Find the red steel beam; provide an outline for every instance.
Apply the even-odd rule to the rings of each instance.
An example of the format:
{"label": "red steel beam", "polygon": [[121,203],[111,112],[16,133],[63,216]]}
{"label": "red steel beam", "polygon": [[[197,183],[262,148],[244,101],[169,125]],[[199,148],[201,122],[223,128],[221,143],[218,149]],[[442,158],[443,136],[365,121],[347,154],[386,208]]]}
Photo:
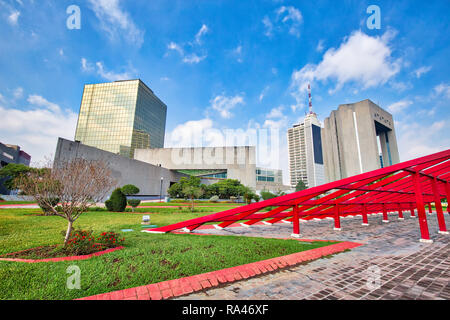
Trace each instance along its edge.
{"label": "red steel beam", "polygon": [[[206,223],[221,222],[219,226],[226,227],[237,221],[247,221],[243,225],[251,225],[257,222],[270,218],[269,222],[275,222],[284,219],[293,220],[295,233],[299,219],[308,220],[315,218],[323,219],[329,217],[334,217],[336,225],[340,227],[340,217],[351,215],[363,215],[363,224],[367,223],[367,215],[378,212],[383,211],[383,220],[387,220],[387,211],[399,211],[399,217],[403,217],[403,210],[412,210],[417,206],[422,240],[429,240],[429,237],[424,205],[431,202],[440,203],[441,199],[450,196],[450,149],[434,154],[387,167],[283,196],[205,216],[163,227],[144,231],[153,232],[168,232],[183,228],[193,230]],[[277,207],[267,212],[257,212],[266,207]],[[293,207],[292,211],[284,211],[289,207]],[[433,178],[434,184],[429,181]]]}

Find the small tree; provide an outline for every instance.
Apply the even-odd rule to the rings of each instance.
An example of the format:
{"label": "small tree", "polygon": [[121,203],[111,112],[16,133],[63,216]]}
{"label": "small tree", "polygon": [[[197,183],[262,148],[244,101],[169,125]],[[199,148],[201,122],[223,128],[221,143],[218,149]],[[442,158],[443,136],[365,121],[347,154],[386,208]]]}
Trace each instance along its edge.
{"label": "small tree", "polygon": [[199,198],[203,193],[203,189],[201,187],[190,185],[188,185],[183,188],[183,192],[185,196],[191,199],[191,211],[194,211],[194,200],[195,198]]}
{"label": "small tree", "polygon": [[[131,184],[127,184],[129,185],[126,185],[121,188],[122,192],[126,195],[134,195],[139,193],[140,191],[141,190],[137,187]],[[127,203],[132,207],[132,211],[134,212],[136,207],[138,207],[141,202],[141,200],[137,199],[127,199]]]}
{"label": "small tree", "polygon": [[0,178],[6,178],[6,179],[3,183],[4,186],[9,190],[13,190],[17,188],[15,181],[20,176],[36,170],[36,169],[28,167],[28,166],[22,164],[18,164],[10,163],[5,166],[1,168],[0,169]]}
{"label": "small tree", "polygon": [[255,200],[257,196],[259,201],[259,196],[256,195],[251,188],[243,185],[240,186],[239,187],[239,195],[243,196],[244,199],[247,204],[250,204],[254,198]]}
{"label": "small tree", "polygon": [[[48,206],[49,210],[55,215],[66,219],[68,223],[64,244],[67,245],[74,223],[89,207],[102,200],[106,194],[116,183],[112,176],[111,170],[101,161],[86,160],[78,158],[70,161],[60,161],[51,168],[49,163],[47,169],[40,172],[32,171],[16,179],[16,185],[27,194],[34,197],[37,202]],[[58,209],[52,206],[51,199],[58,198],[60,202]]]}
{"label": "small tree", "polygon": [[297,192],[307,189],[306,185],[305,184],[302,180],[299,180],[297,184],[295,189],[296,191]]}

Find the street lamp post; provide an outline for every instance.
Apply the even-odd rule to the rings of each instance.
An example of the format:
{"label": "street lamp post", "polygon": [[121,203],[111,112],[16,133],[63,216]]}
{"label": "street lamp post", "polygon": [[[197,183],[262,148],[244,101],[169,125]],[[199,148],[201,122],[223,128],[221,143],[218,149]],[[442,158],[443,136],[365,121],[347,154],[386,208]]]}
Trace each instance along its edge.
{"label": "street lamp post", "polygon": [[160,202],[162,202],[162,190],[163,182],[164,178],[162,177],[161,176],[160,191]]}

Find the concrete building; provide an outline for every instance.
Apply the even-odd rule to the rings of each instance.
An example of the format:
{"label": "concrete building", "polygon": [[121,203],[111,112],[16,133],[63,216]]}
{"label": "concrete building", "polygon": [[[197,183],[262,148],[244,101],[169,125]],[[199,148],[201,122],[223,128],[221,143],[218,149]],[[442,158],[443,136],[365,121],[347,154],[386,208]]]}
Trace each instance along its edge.
{"label": "concrete building", "polygon": [[274,193],[290,191],[292,189],[291,186],[287,186],[283,184],[283,177],[282,170],[278,169],[272,169],[257,167],[256,170],[256,190],[259,194],[262,191],[268,191]]}
{"label": "concrete building", "polygon": [[329,117],[325,119],[322,131],[322,136],[324,159],[327,182],[334,181],[355,175],[395,164],[399,162],[399,155],[394,125],[394,121],[392,115],[368,99],[356,103],[340,105],[337,110],[332,111]]}
{"label": "concrete building", "polygon": [[160,196],[162,185],[162,196],[167,195],[167,189],[173,184],[179,181],[180,178],[187,175],[169,169],[132,159],[93,147],[84,145],[79,142],[70,141],[65,139],[59,138],[55,154],[54,163],[69,161],[73,159],[80,158],[91,160],[100,160],[105,162],[111,170],[113,176],[117,181],[117,186],[121,187],[127,184],[132,184],[137,186],[141,190],[138,195],[156,198]]}
{"label": "concrete building", "polygon": [[109,83],[91,84],[85,85],[80,110],[75,137],[75,140],[87,145],[117,154],[132,158],[135,149],[150,148],[163,148],[164,142],[167,107],[141,80],[128,80]]}
{"label": "concrete building", "polygon": [[303,123],[297,124],[288,130],[287,136],[288,142],[290,180],[290,184],[294,189],[299,181],[303,181],[308,188],[320,185],[325,183],[323,157],[322,152],[321,129],[321,125],[315,113],[311,111],[305,117]]}
{"label": "concrete building", "polygon": [[255,147],[251,146],[244,146],[240,147],[202,147],[178,148],[136,149],[134,159],[187,174],[191,174],[206,178],[210,178],[210,183],[214,183],[219,179],[237,179],[243,184],[251,188],[256,189],[256,158]]}
{"label": "concrete building", "polygon": [[[20,146],[14,145],[4,144],[0,142],[0,169],[10,163],[18,164],[22,164],[28,166],[30,165],[31,157],[29,154],[21,150]],[[0,179],[0,194],[6,194],[6,195],[10,194],[10,190],[6,189],[2,183],[7,179],[6,178]]]}
{"label": "concrete building", "polygon": [[238,179],[242,184],[251,188],[257,192],[264,190],[273,192],[286,191],[291,187],[283,185],[282,176],[282,171],[278,170],[256,167],[256,152],[254,146],[244,146],[240,147],[203,147],[181,148],[140,149],[135,150],[135,159],[141,161],[164,167],[185,174],[199,176],[204,184],[212,184],[224,179]]}

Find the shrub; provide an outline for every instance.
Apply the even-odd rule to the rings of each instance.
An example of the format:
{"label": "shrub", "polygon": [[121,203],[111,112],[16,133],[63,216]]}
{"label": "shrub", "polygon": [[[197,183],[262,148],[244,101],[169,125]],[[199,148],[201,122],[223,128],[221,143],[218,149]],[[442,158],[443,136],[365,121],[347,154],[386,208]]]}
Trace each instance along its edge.
{"label": "shrub", "polygon": [[[96,238],[93,234],[92,230],[72,230],[72,232],[66,246],[65,246],[64,250],[67,254],[76,255],[82,255],[89,254],[110,248],[117,247],[123,245],[125,239],[120,237],[120,235],[114,232],[104,232]],[[65,233],[63,231],[63,236]]]}
{"label": "shrub", "polygon": [[130,199],[129,198],[128,203],[132,208],[133,213],[134,211],[134,209],[139,206],[139,205],[141,202],[141,200],[137,199]]}
{"label": "shrub", "polygon": [[134,195],[139,193],[140,191],[141,190],[137,187],[131,184],[129,184],[122,187],[121,190],[125,195]]}
{"label": "shrub", "polygon": [[110,199],[105,202],[105,206],[107,207],[108,211],[117,212],[124,212],[127,204],[126,196],[123,193],[119,187],[112,192]]}
{"label": "shrub", "polygon": [[218,202],[219,201],[219,197],[215,195],[216,196],[212,196],[210,199],[210,202]]}
{"label": "shrub", "polygon": [[75,255],[83,255],[92,253],[100,250],[102,245],[97,244],[91,230],[87,231],[88,230],[73,230],[65,247],[65,251],[70,254]]}
{"label": "shrub", "polygon": [[119,233],[112,232],[104,232],[98,237],[97,238],[97,244],[101,245],[104,249],[108,248],[112,248],[116,247],[121,246],[124,244],[125,238],[121,238]]}
{"label": "shrub", "polygon": [[262,196],[263,200],[266,200],[271,199],[276,197],[278,196],[270,192],[266,191],[262,191],[261,193],[261,198]]}

